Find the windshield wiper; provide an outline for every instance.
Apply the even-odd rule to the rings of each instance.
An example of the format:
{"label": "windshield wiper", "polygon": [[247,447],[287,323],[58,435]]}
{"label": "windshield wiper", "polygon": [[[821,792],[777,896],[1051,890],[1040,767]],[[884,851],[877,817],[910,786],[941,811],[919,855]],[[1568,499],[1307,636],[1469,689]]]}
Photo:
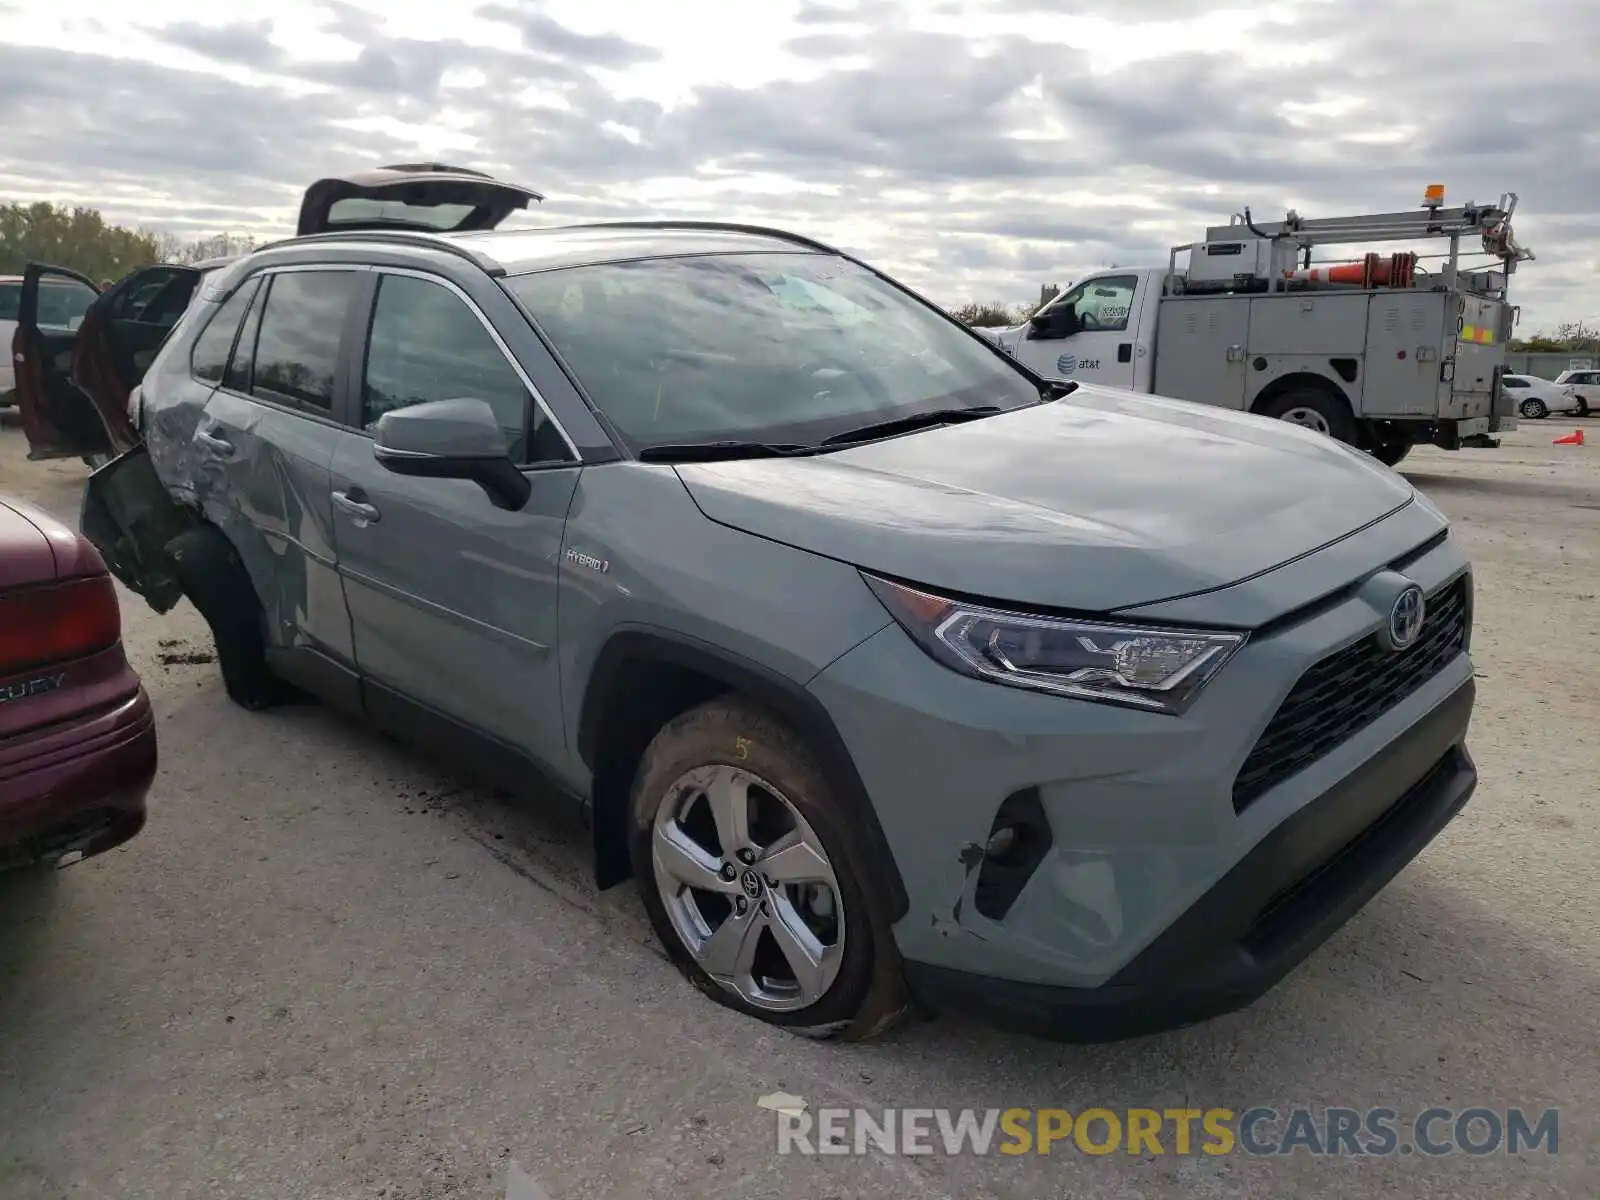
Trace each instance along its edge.
{"label": "windshield wiper", "polygon": [[803,455],[813,453],[817,447],[808,445],[768,443],[738,440],[720,440],[698,443],[658,445],[645,448],[636,457],[643,462],[693,462]]}
{"label": "windshield wiper", "polygon": [[836,445],[909,432],[938,425],[951,424],[997,414],[1003,410],[998,406],[987,405],[973,407],[938,410],[866,425],[829,436],[820,445]]}

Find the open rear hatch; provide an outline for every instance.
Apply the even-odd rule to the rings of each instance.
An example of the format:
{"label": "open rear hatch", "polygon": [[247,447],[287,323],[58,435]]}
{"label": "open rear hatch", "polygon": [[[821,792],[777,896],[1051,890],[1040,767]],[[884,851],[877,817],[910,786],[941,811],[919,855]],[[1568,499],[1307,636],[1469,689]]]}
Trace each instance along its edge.
{"label": "open rear hatch", "polygon": [[297,236],[348,230],[373,229],[410,229],[436,232],[481,231],[495,228],[511,214],[544,197],[534,190],[500,181],[480,171],[438,163],[398,164],[316,181],[304,193],[296,232]]}

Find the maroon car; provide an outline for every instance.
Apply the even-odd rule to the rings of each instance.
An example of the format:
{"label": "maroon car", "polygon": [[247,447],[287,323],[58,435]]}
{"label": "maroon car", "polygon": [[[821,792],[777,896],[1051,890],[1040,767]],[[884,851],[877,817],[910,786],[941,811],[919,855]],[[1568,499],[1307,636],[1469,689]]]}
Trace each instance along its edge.
{"label": "maroon car", "polygon": [[119,601],[101,556],[82,536],[40,510],[13,499],[0,499],[0,868],[32,864],[59,865],[104,852],[134,837],[146,822],[145,798],[157,766],[157,738],[150,700],[122,649]]}

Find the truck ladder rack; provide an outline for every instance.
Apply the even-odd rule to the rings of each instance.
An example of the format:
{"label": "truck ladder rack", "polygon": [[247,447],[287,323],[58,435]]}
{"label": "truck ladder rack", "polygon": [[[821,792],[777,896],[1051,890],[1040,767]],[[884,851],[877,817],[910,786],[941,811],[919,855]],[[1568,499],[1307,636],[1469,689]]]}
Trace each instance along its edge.
{"label": "truck ladder rack", "polygon": [[1510,222],[1517,203],[1516,193],[1506,193],[1497,205],[1467,205],[1455,207],[1424,207],[1414,211],[1309,219],[1291,211],[1282,222],[1260,222],[1253,220],[1248,209],[1232,218],[1228,225],[1208,228],[1206,242],[1220,242],[1238,238],[1243,230],[1259,238],[1290,241],[1303,250],[1322,245],[1421,240],[1481,235],[1485,252],[1509,263],[1533,260],[1534,254],[1517,243]]}

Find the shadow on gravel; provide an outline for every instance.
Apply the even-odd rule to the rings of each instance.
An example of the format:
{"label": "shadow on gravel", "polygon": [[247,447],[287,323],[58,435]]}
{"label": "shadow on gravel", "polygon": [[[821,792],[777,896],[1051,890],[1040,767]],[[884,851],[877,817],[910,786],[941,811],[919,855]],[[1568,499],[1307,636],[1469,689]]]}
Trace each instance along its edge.
{"label": "shadow on gravel", "polygon": [[33,964],[49,954],[63,872],[51,870],[19,869],[0,873],[0,1005],[13,985],[26,979]]}

